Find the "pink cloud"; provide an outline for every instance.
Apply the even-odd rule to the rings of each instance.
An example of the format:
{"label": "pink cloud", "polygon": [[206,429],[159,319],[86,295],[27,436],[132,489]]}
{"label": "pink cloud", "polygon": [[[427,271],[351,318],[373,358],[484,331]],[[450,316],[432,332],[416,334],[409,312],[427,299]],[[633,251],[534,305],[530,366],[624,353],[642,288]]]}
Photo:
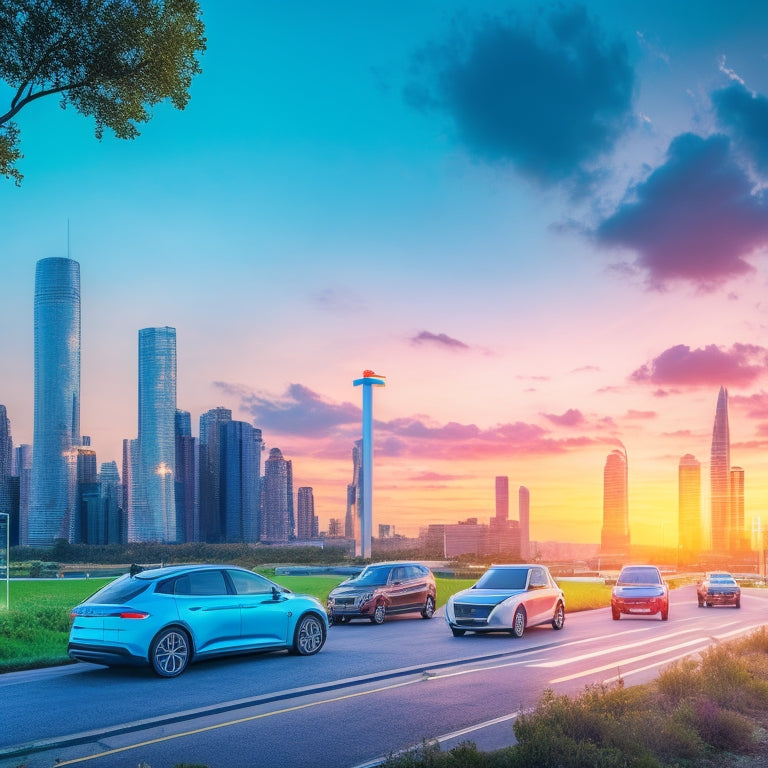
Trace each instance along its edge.
{"label": "pink cloud", "polygon": [[671,385],[694,386],[743,386],[751,384],[764,374],[768,356],[768,351],[764,347],[737,343],[728,349],[711,344],[703,348],[692,349],[686,345],[678,345],[668,348],[653,360],[634,371],[629,378],[635,382],[667,386]]}
{"label": "pink cloud", "polygon": [[580,410],[576,409],[569,409],[560,415],[543,413],[543,416],[557,426],[572,427],[583,425],[585,421],[584,416]]}

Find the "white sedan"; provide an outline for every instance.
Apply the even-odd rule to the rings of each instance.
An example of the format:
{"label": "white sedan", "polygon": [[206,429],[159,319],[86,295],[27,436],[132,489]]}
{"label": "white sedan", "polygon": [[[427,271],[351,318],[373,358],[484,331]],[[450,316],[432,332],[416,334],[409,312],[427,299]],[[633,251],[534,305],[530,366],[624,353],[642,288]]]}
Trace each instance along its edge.
{"label": "white sedan", "polygon": [[445,618],[454,636],[462,636],[469,630],[477,633],[500,631],[508,632],[520,638],[528,627],[549,623],[556,631],[563,628],[565,620],[565,601],[563,593],[554,580],[546,567],[536,564],[515,564],[511,565],[495,565],[485,572],[474,586],[450,596],[446,605]]}

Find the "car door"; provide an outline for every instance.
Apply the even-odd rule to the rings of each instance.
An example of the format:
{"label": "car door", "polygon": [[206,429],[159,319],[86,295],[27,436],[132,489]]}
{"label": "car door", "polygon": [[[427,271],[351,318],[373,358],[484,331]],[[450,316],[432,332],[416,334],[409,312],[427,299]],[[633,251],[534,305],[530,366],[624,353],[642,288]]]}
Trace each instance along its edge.
{"label": "car door", "polygon": [[397,566],[392,568],[389,576],[386,590],[390,604],[390,610],[393,612],[408,610],[408,586],[405,577],[405,567],[401,566]]}
{"label": "car door", "polygon": [[533,567],[529,575],[528,590],[526,597],[526,604],[530,606],[528,610],[528,621],[530,625],[543,623],[551,618],[554,612],[554,594],[545,570],[540,567]]}
{"label": "car door", "polygon": [[284,592],[273,593],[273,583],[257,574],[230,568],[227,573],[232,582],[240,608],[241,624],[240,634],[243,647],[265,647],[284,646],[289,643],[288,633],[290,617],[289,599]]}
{"label": "car door", "polygon": [[420,609],[424,606],[427,595],[427,582],[425,575],[419,567],[411,565],[405,567],[406,600],[409,608],[413,610]]}
{"label": "car door", "polygon": [[207,570],[193,571],[175,578],[173,591],[180,619],[192,630],[196,652],[201,653],[221,651],[238,644],[240,640],[240,608],[237,596],[230,591],[222,570]]}

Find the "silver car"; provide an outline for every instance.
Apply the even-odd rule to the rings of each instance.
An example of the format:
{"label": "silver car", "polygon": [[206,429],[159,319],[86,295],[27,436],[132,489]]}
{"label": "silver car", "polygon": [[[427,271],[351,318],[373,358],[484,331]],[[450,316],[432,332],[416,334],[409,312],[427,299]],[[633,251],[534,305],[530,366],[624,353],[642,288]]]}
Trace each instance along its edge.
{"label": "silver car", "polygon": [[565,619],[565,597],[546,567],[537,564],[492,565],[473,587],[456,593],[447,600],[445,618],[454,636],[462,636],[468,631],[479,633],[500,631],[507,632],[521,638],[528,627],[550,623],[555,630],[563,629]]}

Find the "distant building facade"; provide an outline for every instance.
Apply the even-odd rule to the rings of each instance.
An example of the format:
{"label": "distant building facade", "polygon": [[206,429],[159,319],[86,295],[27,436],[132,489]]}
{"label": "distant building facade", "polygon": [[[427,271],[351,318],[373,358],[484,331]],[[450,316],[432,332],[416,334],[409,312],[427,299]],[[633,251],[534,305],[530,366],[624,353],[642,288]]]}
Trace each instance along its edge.
{"label": "distant building facade", "polygon": [[601,536],[601,557],[608,560],[624,561],[628,557],[630,549],[630,535],[628,515],[628,462],[626,450],[622,448],[613,450],[608,456],[604,467],[603,521]]}
{"label": "distant building facade", "polygon": [[301,540],[307,540],[319,537],[319,527],[318,520],[315,514],[313,490],[311,487],[299,487],[297,493],[297,538]]}
{"label": "distant building facade", "polygon": [[219,497],[224,519],[224,541],[229,542],[240,542],[253,543],[260,539],[261,532],[260,485],[261,431],[242,421],[223,421],[220,426],[219,446],[220,450],[219,469],[221,482]]}
{"label": "distant building facade", "polygon": [[731,507],[730,444],[728,409],[728,393],[725,387],[721,387],[718,396],[712,436],[710,467],[710,488],[712,551],[718,554],[724,554],[730,552],[732,523]]}
{"label": "distant building facade", "polygon": [[225,536],[225,527],[224,514],[221,503],[220,438],[222,424],[232,421],[232,413],[230,409],[218,407],[203,413],[200,417],[199,457],[200,515],[200,541],[215,543],[223,541]]}
{"label": "distant building facade", "polygon": [[701,464],[692,454],[686,454],[679,460],[678,475],[678,542],[680,559],[681,563],[690,563],[697,562],[704,547],[701,502]]}
{"label": "distant building facade", "polygon": [[261,539],[266,543],[285,543],[294,538],[292,462],[284,458],[279,448],[272,448],[265,463],[262,485],[262,522]]}
{"label": "distant building facade", "polygon": [[81,306],[79,262],[66,258],[45,258],[36,263],[34,310],[34,416],[32,474],[31,478],[28,541],[31,546],[49,547],[60,537],[72,542],[75,533],[76,499],[76,450],[80,443]]}

